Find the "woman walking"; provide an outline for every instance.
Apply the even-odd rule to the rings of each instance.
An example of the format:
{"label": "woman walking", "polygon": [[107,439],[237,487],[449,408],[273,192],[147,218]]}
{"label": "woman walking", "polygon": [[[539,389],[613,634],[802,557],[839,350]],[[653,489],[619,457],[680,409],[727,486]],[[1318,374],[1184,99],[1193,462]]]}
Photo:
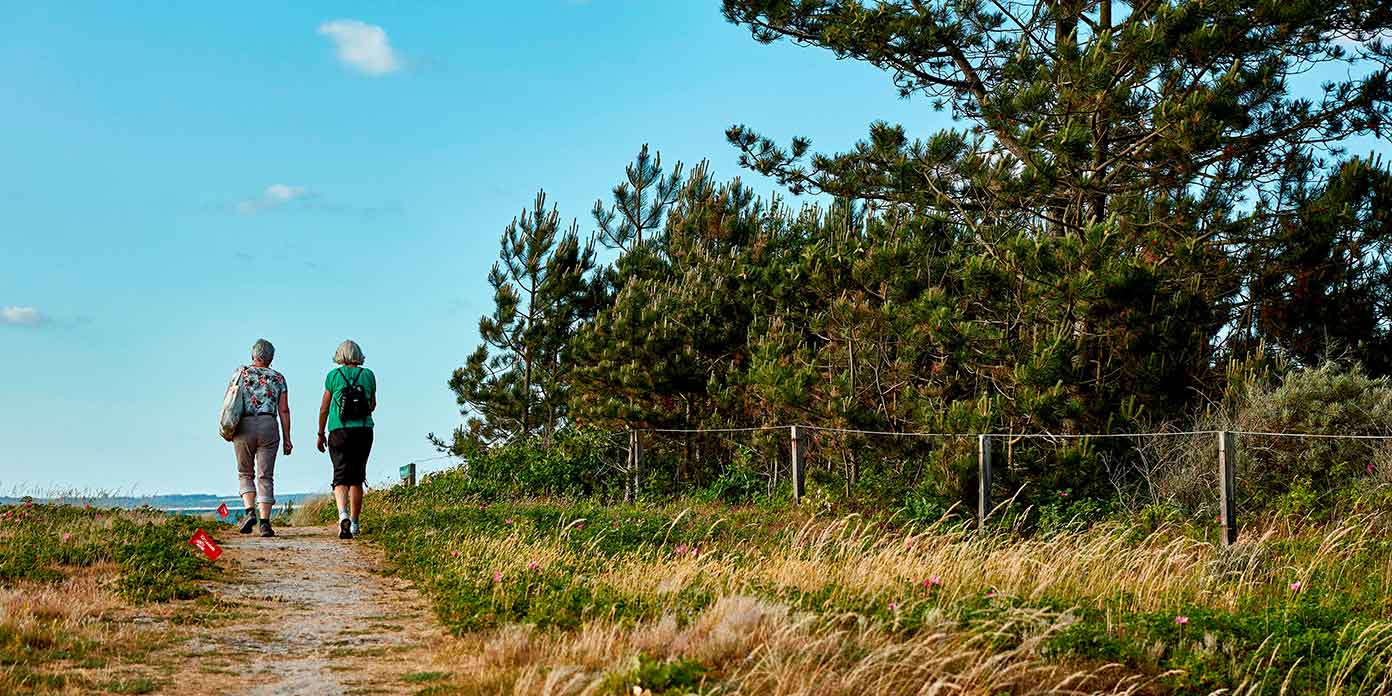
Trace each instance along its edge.
{"label": "woman walking", "polygon": [[285,377],[269,367],[275,355],[274,345],[264,339],[257,339],[251,350],[251,365],[239,368],[232,378],[242,391],[243,411],[232,440],[236,457],[240,491],[245,507],[245,514],[239,532],[249,534],[259,523],[260,537],[274,537],[270,519],[274,503],[274,469],[278,448],[288,457],[293,449],[290,433],[290,415]]}
{"label": "woman walking", "polygon": [[320,410],[317,449],[323,453],[327,446],[333,466],[332,486],[339,513],[339,538],[350,539],[360,532],[359,520],[361,511],[367,461],[373,441],[373,414],[377,404],[375,374],[362,366],[365,359],[359,344],[346,339],[336,350],[333,360],[339,366],[327,374]]}

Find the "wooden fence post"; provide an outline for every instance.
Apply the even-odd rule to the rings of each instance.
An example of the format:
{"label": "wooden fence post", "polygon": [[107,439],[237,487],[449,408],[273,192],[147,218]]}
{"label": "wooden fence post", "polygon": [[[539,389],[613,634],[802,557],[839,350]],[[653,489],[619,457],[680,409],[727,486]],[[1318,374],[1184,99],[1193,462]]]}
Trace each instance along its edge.
{"label": "wooden fence post", "polygon": [[798,426],[790,426],[791,434],[790,449],[793,484],[793,493],[795,502],[800,502],[805,495],[805,475],[803,458],[805,451],[805,444]]}
{"label": "wooden fence post", "polygon": [[1236,543],[1238,531],[1235,498],[1235,471],[1237,451],[1235,434],[1229,431],[1218,431],[1218,453],[1220,492],[1220,533],[1223,545],[1228,546]]}
{"label": "wooden fence post", "polygon": [[639,483],[639,476],[641,461],[641,449],[642,445],[639,431],[635,429],[629,429],[628,462],[625,485],[625,502],[631,503],[635,501]]}
{"label": "wooden fence post", "polygon": [[991,511],[991,437],[982,433],[978,438],[979,488],[978,495],[978,532],[985,532],[987,518]]}
{"label": "wooden fence post", "polygon": [[416,484],[416,464],[412,462],[400,467],[400,474],[403,484],[409,487],[414,487]]}

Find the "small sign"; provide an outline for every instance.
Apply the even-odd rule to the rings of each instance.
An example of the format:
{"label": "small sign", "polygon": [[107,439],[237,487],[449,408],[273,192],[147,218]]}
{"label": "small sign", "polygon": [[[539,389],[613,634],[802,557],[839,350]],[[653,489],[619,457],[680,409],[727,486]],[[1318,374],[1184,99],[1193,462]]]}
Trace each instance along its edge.
{"label": "small sign", "polygon": [[217,512],[220,517],[224,519],[228,518],[230,514],[229,508],[224,501],[217,509]]}
{"label": "small sign", "polygon": [[216,561],[222,554],[222,550],[203,529],[199,528],[188,542],[203,552],[210,561]]}
{"label": "small sign", "polygon": [[412,465],[408,464],[400,467],[400,477],[404,479],[409,476]]}

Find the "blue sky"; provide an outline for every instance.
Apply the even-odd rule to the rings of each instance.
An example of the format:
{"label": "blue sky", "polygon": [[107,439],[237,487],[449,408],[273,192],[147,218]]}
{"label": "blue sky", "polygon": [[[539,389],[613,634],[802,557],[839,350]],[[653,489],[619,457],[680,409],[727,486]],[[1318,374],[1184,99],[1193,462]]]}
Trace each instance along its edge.
{"label": "blue sky", "polygon": [[444,381],[477,343],[477,319],[492,303],[485,279],[502,229],[540,189],[589,230],[589,208],[612,187],[643,142],[661,151],[665,162],[710,159],[717,176],[744,176],[722,134],[730,124],[747,123],[774,137],[808,134],[819,149],[843,149],[875,119],[897,120],[925,133],[945,122],[924,103],[900,101],[883,73],[789,44],[763,47],[720,17],[716,0],[672,2],[537,0],[526,3],[16,3],[0,4],[7,37],[0,45],[0,238],[5,272],[0,275],[0,358],[8,367],[0,400],[0,491],[236,492],[232,449],[217,437],[214,423],[225,381],[259,336],[273,341],[290,386],[296,452],[276,465],[279,491],[324,490],[330,465],[312,446],[318,402],[334,346],[348,336],[361,342],[381,386],[370,481],[387,480],[406,461],[432,456],[425,433],[447,433],[462,420]]}
{"label": "blue sky", "polygon": [[360,341],[379,380],[381,405],[369,480],[386,481],[407,461],[433,456],[424,434],[447,433],[462,421],[445,381],[477,343],[477,319],[492,303],[486,279],[502,228],[542,189],[588,231],[590,206],[610,190],[642,143],[660,150],[666,162],[710,159],[718,177],[742,176],[766,193],[774,187],[739,169],[722,131],[740,122],[781,140],[806,134],[820,151],[846,148],[877,118],[903,123],[916,135],[948,124],[923,101],[900,101],[884,73],[788,43],[765,47],[719,17],[718,1],[531,0],[525,3],[0,3],[6,38],[0,48],[0,246],[0,357],[7,369],[0,396],[0,491],[236,492],[232,452],[217,436],[214,422],[225,382],[258,336],[272,340],[290,385],[296,454],[277,463],[278,488],[285,493],[324,490],[331,474],[327,458],[312,449],[318,402],[333,349],[345,337]]}

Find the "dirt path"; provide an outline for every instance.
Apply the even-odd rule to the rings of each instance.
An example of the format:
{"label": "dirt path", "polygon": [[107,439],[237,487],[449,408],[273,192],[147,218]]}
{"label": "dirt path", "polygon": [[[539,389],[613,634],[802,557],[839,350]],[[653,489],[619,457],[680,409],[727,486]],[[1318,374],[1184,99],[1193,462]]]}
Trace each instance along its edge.
{"label": "dirt path", "polygon": [[430,677],[432,651],[444,634],[430,616],[427,603],[406,581],[377,574],[382,559],[374,549],[358,542],[338,540],[335,528],[283,528],[271,539],[235,534],[223,535],[225,554],[217,563],[226,567],[225,579],[208,586],[225,611],[208,626],[195,627],[182,652],[189,658],[166,690],[170,693],[262,694],[298,694],[417,693]]}

